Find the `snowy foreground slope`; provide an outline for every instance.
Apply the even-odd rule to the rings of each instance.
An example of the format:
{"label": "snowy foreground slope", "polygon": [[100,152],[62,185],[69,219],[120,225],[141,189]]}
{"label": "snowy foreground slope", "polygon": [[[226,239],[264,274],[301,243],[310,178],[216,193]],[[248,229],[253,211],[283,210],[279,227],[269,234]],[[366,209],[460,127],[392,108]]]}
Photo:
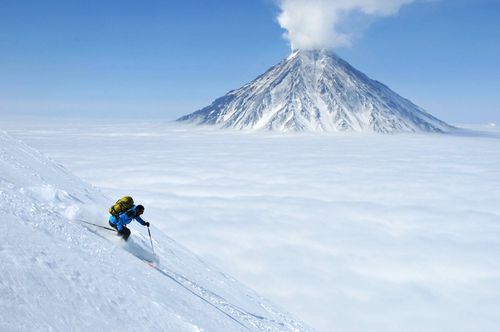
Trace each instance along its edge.
{"label": "snowy foreground slope", "polygon": [[309,131],[332,132],[345,131],[391,133],[398,132],[449,132],[453,127],[427,113],[421,108],[396,93],[380,82],[371,79],[328,50],[297,50],[284,60],[253,81],[238,89],[231,91],[208,106],[198,111],[180,118],[178,121],[240,129],[265,129],[279,131]]}
{"label": "snowy foreground slope", "polygon": [[159,257],[151,265],[138,258],[151,258],[149,240],[144,237],[146,230],[139,227],[134,230],[130,241],[126,244],[108,231],[87,227],[75,219],[80,218],[103,224],[105,210],[110,201],[101,192],[86,184],[34,150],[0,132],[0,331],[190,331],[308,331],[304,325],[274,307],[267,301],[224,274],[214,269],[164,235],[153,227],[155,249]]}

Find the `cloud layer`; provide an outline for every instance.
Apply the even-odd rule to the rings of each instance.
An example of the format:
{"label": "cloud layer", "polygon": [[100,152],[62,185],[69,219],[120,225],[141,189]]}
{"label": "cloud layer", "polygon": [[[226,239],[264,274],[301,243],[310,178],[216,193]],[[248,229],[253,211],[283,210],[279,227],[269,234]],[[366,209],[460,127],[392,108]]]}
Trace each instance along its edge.
{"label": "cloud layer", "polygon": [[351,17],[355,15],[362,15],[368,17],[382,17],[396,14],[402,6],[413,2],[416,0],[279,0],[279,4],[281,11],[278,17],[278,21],[282,28],[286,30],[285,37],[290,41],[292,49],[307,49],[332,48],[350,45],[351,41],[353,28],[346,25]]}

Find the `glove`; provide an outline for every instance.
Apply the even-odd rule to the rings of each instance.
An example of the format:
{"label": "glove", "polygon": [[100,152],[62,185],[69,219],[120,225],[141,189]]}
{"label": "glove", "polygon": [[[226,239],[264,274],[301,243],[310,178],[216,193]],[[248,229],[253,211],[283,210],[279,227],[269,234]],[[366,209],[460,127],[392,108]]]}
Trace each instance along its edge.
{"label": "glove", "polygon": [[150,225],[150,223],[149,222],[145,222],[144,226],[145,226],[149,227]]}

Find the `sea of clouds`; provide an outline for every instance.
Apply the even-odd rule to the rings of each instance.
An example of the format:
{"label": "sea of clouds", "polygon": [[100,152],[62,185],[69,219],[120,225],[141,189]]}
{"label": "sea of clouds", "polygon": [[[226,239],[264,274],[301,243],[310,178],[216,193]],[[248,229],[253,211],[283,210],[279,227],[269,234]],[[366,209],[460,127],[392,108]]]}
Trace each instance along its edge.
{"label": "sea of clouds", "polygon": [[491,126],[489,133],[450,135],[409,135],[335,134],[328,135],[253,133],[209,130],[158,123],[34,122],[3,122],[3,129],[32,145],[113,197],[131,195],[146,206],[145,219],[200,255],[321,331],[495,331],[500,321],[500,157],[500,132]]}

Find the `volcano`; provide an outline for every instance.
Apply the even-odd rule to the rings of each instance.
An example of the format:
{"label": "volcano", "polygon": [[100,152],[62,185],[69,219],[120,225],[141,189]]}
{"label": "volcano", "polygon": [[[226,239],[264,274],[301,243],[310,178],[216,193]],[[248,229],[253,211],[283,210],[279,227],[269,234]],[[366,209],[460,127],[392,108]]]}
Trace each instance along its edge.
{"label": "volcano", "polygon": [[214,125],[223,128],[248,129],[264,129],[276,131],[305,131],[338,132],[342,131],[387,133],[408,132],[446,132],[455,128],[432,116],[423,109],[397,94],[385,85],[375,80],[371,79],[329,50],[297,50],[284,60],[251,82],[236,90],[231,91],[208,106],[191,114],[181,117],[176,121],[207,125]]}

